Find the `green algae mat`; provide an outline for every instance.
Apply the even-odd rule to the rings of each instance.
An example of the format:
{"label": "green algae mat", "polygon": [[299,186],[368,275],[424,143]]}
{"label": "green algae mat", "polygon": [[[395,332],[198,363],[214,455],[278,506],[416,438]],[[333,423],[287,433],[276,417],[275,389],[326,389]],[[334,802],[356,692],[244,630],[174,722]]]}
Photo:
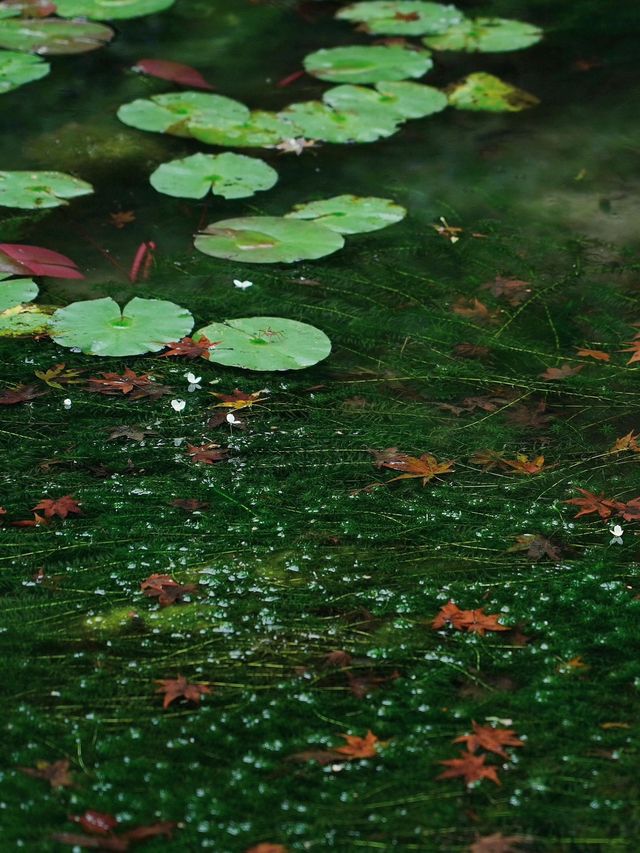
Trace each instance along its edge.
{"label": "green algae mat", "polygon": [[627,1],[436,3],[408,0],[345,3],[230,0],[29,0],[0,3],[0,97],[7,117],[0,133],[0,626],[3,705],[0,776],[0,848],[8,850],[211,850],[219,853],[398,851],[493,853],[634,851],[639,848],[640,606],[640,344],[637,101],[639,12]]}

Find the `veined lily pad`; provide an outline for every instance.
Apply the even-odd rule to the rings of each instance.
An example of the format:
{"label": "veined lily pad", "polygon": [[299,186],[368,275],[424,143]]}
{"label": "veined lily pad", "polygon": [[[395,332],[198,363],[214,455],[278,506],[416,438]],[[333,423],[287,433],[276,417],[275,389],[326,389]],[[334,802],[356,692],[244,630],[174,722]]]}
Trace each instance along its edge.
{"label": "veined lily pad", "polygon": [[410,50],[400,46],[377,46],[352,46],[321,49],[304,58],[304,67],[308,73],[320,79],[342,83],[372,83],[384,80],[395,81],[420,77],[430,69],[433,65],[429,52]]}
{"label": "veined lily pad", "polygon": [[310,139],[334,143],[361,142],[373,142],[380,138],[390,136],[398,130],[398,119],[393,113],[380,110],[371,110],[356,112],[337,111],[321,101],[307,101],[290,105],[278,115],[293,126],[288,136],[300,135]]}
{"label": "veined lily pad", "polygon": [[293,320],[275,317],[252,317],[229,320],[222,323],[213,323],[201,329],[193,337],[197,339],[202,336],[221,343],[209,350],[209,360],[224,365],[259,371],[277,371],[307,368],[326,358],[331,353],[331,343],[325,333],[313,326]]}
{"label": "veined lily pad", "polygon": [[94,191],[91,184],[63,173],[55,172],[0,171],[0,206],[13,207],[27,209],[50,208],[67,204],[67,199],[90,194]]}
{"label": "veined lily pad", "polygon": [[426,37],[422,41],[434,50],[449,50],[473,52],[502,52],[522,49],[537,43],[544,35],[539,28],[531,24],[515,20],[496,18],[478,18],[474,20],[466,20],[452,27],[443,33]]}
{"label": "veined lily pad", "polygon": [[169,134],[184,137],[191,137],[191,127],[204,128],[211,126],[224,129],[247,121],[250,114],[248,108],[239,102],[223,96],[199,92],[188,91],[154,96],[150,99],[140,99],[124,105],[119,108],[117,115],[124,124],[142,130]]}
{"label": "veined lily pad", "polygon": [[316,259],[330,254],[340,249],[345,244],[342,236],[321,225],[278,217],[264,216],[238,218],[220,221],[210,225],[195,238],[195,248],[205,254],[220,258],[250,263],[291,263],[302,260]]}
{"label": "veined lily pad", "polygon": [[8,275],[4,274],[0,274],[0,314],[8,309],[20,304],[32,301],[38,295],[38,287],[32,279],[24,278],[9,280],[7,282]]}
{"label": "veined lily pad", "polygon": [[57,14],[62,17],[87,17],[95,20],[126,19],[144,16],[163,11],[171,7],[176,0],[55,0],[57,8]]}
{"label": "veined lily pad", "polygon": [[237,147],[273,147],[292,135],[292,128],[275,113],[267,111],[251,111],[247,120],[234,125],[223,124],[219,126],[214,125],[190,127],[190,133],[195,139],[211,145]]}
{"label": "veined lily pad", "polygon": [[55,308],[51,306],[47,306],[28,304],[19,304],[0,312],[0,337],[18,337],[48,334],[51,318]]}
{"label": "veined lily pad", "polygon": [[402,220],[406,215],[406,209],[388,199],[371,197],[360,197],[352,195],[342,195],[331,198],[297,205],[287,218],[311,220],[341,234],[354,234],[379,230]]}
{"label": "veined lily pad", "polygon": [[511,85],[492,75],[482,72],[478,72],[469,75],[465,78],[448,89],[448,96],[450,105],[458,109],[477,111],[504,112],[515,112],[538,105],[539,101],[537,97],[523,90]]}
{"label": "veined lily pad", "polygon": [[430,33],[441,33],[461,22],[465,16],[453,6],[430,2],[421,2],[417,0],[371,0],[371,2],[359,2],[340,9],[335,16],[339,19],[352,21],[364,25],[371,34],[416,36]]}
{"label": "veined lily pad", "polygon": [[211,155],[197,153],[189,157],[163,164],[150,176],[150,182],[155,189],[170,196],[200,199],[205,197],[210,190],[213,194],[229,199],[249,197],[257,191],[270,189],[278,180],[277,172],[261,160],[241,155],[230,153]]}
{"label": "veined lily pad", "polygon": [[0,21],[0,47],[11,50],[29,52],[45,55],[64,54],[75,54],[91,51],[104,46],[113,38],[114,32],[107,26],[89,21],[77,20],[68,21],[57,18],[27,19],[12,18]]}
{"label": "veined lily pad", "polygon": [[403,81],[397,82],[379,82],[374,90],[367,87],[347,84],[327,90],[322,99],[337,111],[348,110],[359,113],[368,110],[382,111],[387,116],[392,115],[397,122],[412,118],[421,118],[440,111],[448,105],[447,97],[438,89],[418,83]]}
{"label": "veined lily pad", "polygon": [[56,311],[52,318],[50,334],[54,341],[62,346],[76,348],[87,354],[102,356],[126,356],[158,351],[170,343],[188,335],[193,326],[193,318],[188,310],[168,301],[134,297],[122,310],[111,297],[77,302]]}
{"label": "veined lily pad", "polygon": [[42,78],[50,72],[50,65],[37,56],[11,51],[1,51],[0,56],[0,94],[10,91],[26,84]]}

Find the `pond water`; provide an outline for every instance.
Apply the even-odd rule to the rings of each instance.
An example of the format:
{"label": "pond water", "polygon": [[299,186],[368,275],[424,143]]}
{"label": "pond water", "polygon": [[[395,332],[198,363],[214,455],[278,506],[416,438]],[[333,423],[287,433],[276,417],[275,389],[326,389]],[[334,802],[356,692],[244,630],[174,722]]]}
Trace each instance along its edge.
{"label": "pond water", "polygon": [[[197,141],[128,128],[115,116],[120,105],[179,88],[130,70],[143,57],[171,60],[195,67],[223,94],[262,111],[319,98],[330,85],[298,72],[307,53],[372,39],[334,16],[339,3],[179,0],[165,13],[116,22],[113,44],[89,54],[53,57],[51,75],[1,96],[0,170],[58,170],[91,182],[96,192],[47,213],[0,208],[1,241],[43,246],[70,256],[85,279],[38,278],[39,303],[56,306],[109,296],[122,305],[133,297],[171,300],[193,313],[196,327],[236,317],[283,317],[314,325],[334,346],[328,359],[301,371],[260,372],[154,355],[102,359],[63,348],[45,337],[0,340],[1,391],[32,384],[42,396],[2,408],[1,539],[3,732],[0,819],[5,849],[56,850],[83,843],[60,833],[93,834],[67,818],[91,810],[118,818],[105,844],[136,826],[154,826],[148,849],[243,851],[571,851],[636,849],[640,836],[637,777],[640,595],[637,554],[640,485],[637,368],[629,352],[640,318],[638,302],[638,10],[629,2],[518,0],[455,4],[466,14],[524,19],[545,29],[540,44],[508,53],[439,52],[425,82],[442,89],[477,70],[496,75],[541,99],[531,110],[495,113],[446,109],[370,144],[321,144],[296,154],[252,149],[279,173],[277,185],[248,199],[196,201],[159,194],[148,179],[161,163],[211,149]],[[342,250],[317,261],[251,265],[207,256],[193,249],[193,234],[208,223],[240,216],[281,216],[298,203],[344,194],[390,198],[407,209],[406,219],[381,231],[348,236]],[[437,777],[463,750],[474,723],[517,732],[504,754],[466,743],[500,778],[473,783]],[[88,378],[128,369],[152,376],[172,390],[162,397],[94,393]],[[25,526],[38,502],[71,495],[82,512]],[[450,599],[474,619],[498,615],[485,632],[453,619],[436,631],[431,622]],[[163,706],[162,681],[182,676],[209,691]],[[425,453],[444,465],[438,476],[387,483]],[[143,582],[156,573],[196,588],[179,591],[163,607]],[[369,730],[382,742],[363,758],[336,753],[344,734],[364,738]],[[212,407],[236,388],[253,398],[222,423]],[[140,244],[156,244],[148,277],[128,275]],[[62,363],[79,374],[56,388],[33,375]],[[219,464],[202,464],[189,449],[207,445],[229,448]],[[579,488],[602,498],[584,509]],[[56,761],[71,778],[49,778]]]}

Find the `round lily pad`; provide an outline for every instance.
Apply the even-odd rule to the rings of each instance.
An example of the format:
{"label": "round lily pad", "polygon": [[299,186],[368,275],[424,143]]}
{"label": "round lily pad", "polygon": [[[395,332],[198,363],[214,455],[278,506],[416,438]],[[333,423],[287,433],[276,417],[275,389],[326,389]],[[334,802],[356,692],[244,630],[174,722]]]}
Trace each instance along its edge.
{"label": "round lily pad", "polygon": [[329,105],[319,101],[307,101],[290,105],[280,113],[281,118],[293,125],[289,136],[303,136],[310,139],[334,143],[363,142],[372,142],[395,133],[398,128],[398,118],[390,111],[386,112],[382,110],[340,111],[332,109]]}
{"label": "round lily pad", "polygon": [[102,356],[126,356],[158,351],[173,341],[179,340],[189,334],[193,326],[193,317],[187,309],[168,301],[134,297],[122,310],[111,297],[77,302],[56,311],[52,318],[50,334],[54,341],[62,346],[76,348],[87,354]]}
{"label": "round lily pad", "polygon": [[373,46],[352,46],[321,49],[304,58],[304,67],[308,73],[320,79],[336,82],[355,83],[373,83],[384,80],[394,81],[422,77],[433,65],[429,52],[412,50],[396,45],[388,46]]}
{"label": "round lily pad", "polygon": [[249,263],[291,263],[302,260],[316,259],[330,254],[342,248],[344,241],[341,235],[321,225],[279,217],[264,216],[229,219],[211,224],[195,238],[195,248],[204,253],[214,257]]}
{"label": "round lily pad", "polygon": [[204,198],[210,190],[213,194],[229,199],[249,197],[261,190],[268,190],[278,181],[278,173],[272,168],[261,160],[242,155],[227,153],[212,155],[197,153],[189,157],[163,164],[150,175],[150,182],[155,189],[169,196],[199,199]]}
{"label": "round lily pad", "polygon": [[360,197],[353,195],[342,195],[331,198],[297,205],[287,218],[311,220],[341,234],[354,234],[379,230],[402,220],[406,215],[406,209],[388,199],[371,197]]}
{"label": "round lily pad", "polygon": [[340,9],[336,14],[337,18],[362,24],[371,34],[415,36],[443,32],[461,22],[465,16],[453,6],[430,2],[419,2],[419,0],[371,0],[371,2],[358,2]]}
{"label": "round lily pad", "polygon": [[0,337],[18,337],[48,334],[51,318],[55,308],[51,306],[47,306],[28,304],[19,304],[0,312]]}
{"label": "round lily pad", "polygon": [[359,112],[375,110],[383,112],[386,117],[392,117],[397,121],[413,118],[421,118],[440,111],[448,105],[447,97],[438,89],[418,83],[403,81],[396,82],[388,81],[376,84],[375,90],[367,87],[348,84],[337,86],[326,91],[322,97],[325,102],[337,110],[348,110]]}
{"label": "round lily pad", "polygon": [[446,32],[424,38],[423,42],[435,50],[449,50],[473,52],[501,52],[524,49],[540,41],[543,35],[539,28],[529,23],[508,19],[480,17],[474,20],[465,20],[450,28]]}
{"label": "round lily pad", "polygon": [[222,129],[246,122],[250,115],[249,108],[237,101],[220,95],[191,91],[155,95],[150,99],[139,99],[120,107],[117,114],[120,121],[129,126],[146,131],[164,133],[185,137],[191,136],[191,127],[197,128],[213,126]]}
{"label": "round lily pad", "polygon": [[224,365],[259,371],[278,371],[307,368],[326,358],[331,353],[331,343],[325,333],[313,326],[293,320],[276,317],[251,317],[230,320],[220,323],[213,323],[199,330],[194,336],[196,340],[201,337],[221,342],[209,350],[209,360]]}
{"label": "round lily pad", "polygon": [[15,279],[7,281],[8,276],[4,274],[0,276],[0,312],[4,312],[8,309],[20,304],[32,301],[38,295],[38,286],[34,283],[32,279],[25,278]]}
{"label": "round lily pad", "polygon": [[0,47],[11,50],[29,52],[45,55],[83,53],[97,49],[110,42],[114,35],[113,30],[104,25],[88,21],[78,20],[67,21],[58,18],[24,19],[13,18],[0,21]]}
{"label": "round lily pad", "polygon": [[91,184],[63,173],[55,172],[0,171],[0,206],[28,209],[51,208],[67,204],[66,199],[73,198],[93,193],[93,188]]}
{"label": "round lily pad", "polygon": [[482,72],[478,72],[469,75],[459,82],[450,87],[447,91],[450,105],[457,109],[477,111],[502,112],[517,112],[536,105],[540,102],[537,97],[523,90],[511,85],[492,75]]}
{"label": "round lily pad", "polygon": [[0,94],[10,91],[26,84],[42,78],[48,74],[51,66],[39,57],[19,52],[9,51],[0,51]]}
{"label": "round lily pad", "polygon": [[163,11],[171,7],[176,0],[55,0],[57,14],[62,17],[87,17],[95,20],[126,19],[144,16]]}
{"label": "round lily pad", "polygon": [[190,127],[190,134],[197,140],[211,145],[235,147],[273,147],[292,134],[291,126],[275,113],[267,111],[251,111],[247,120],[234,125],[224,124],[220,126],[212,125],[199,125]]}

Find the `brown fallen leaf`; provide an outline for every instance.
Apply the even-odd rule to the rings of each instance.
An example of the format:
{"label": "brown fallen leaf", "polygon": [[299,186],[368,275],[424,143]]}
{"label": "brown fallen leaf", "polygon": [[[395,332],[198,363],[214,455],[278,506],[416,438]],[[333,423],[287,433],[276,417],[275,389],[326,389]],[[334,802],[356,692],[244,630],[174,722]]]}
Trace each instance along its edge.
{"label": "brown fallen leaf", "polygon": [[118,229],[122,229],[127,225],[135,221],[136,217],[133,211],[124,211],[120,212],[109,213],[109,218],[112,225]]}
{"label": "brown fallen leaf", "polygon": [[494,281],[485,283],[481,288],[488,291],[497,298],[504,298],[511,306],[516,307],[526,301],[532,291],[530,282],[500,276],[496,276]]}
{"label": "brown fallen leaf", "polygon": [[484,779],[489,779],[497,785],[501,785],[497,772],[496,766],[485,766],[486,755],[477,756],[470,752],[461,752],[459,758],[454,759],[442,760],[438,762],[448,768],[439,774],[436,778],[442,780],[457,778],[463,778],[467,786]]}
{"label": "brown fallen leaf", "polygon": [[548,367],[543,373],[539,374],[540,377],[547,380],[561,380],[576,375],[583,370],[585,365],[579,365],[572,367],[569,363],[565,363],[558,368],[554,367]]}
{"label": "brown fallen leaf", "polygon": [[30,402],[37,398],[45,395],[50,392],[37,386],[23,384],[11,389],[7,389],[0,394],[0,405],[13,405]]}
{"label": "brown fallen leaf", "polygon": [[610,517],[614,511],[617,512],[625,508],[625,504],[615,500],[605,498],[604,495],[597,496],[582,488],[576,489],[585,497],[577,498],[572,498],[563,502],[567,504],[576,506],[581,509],[573,518],[578,518],[582,516],[597,513],[602,519],[606,519]]}
{"label": "brown fallen leaf", "polygon": [[209,392],[221,401],[213,406],[216,408],[226,408],[234,410],[234,411],[252,407],[257,403],[261,402],[265,399],[263,391],[248,393],[244,392],[239,389],[235,389],[231,394],[226,394],[214,392]]}
{"label": "brown fallen leaf", "polygon": [[514,553],[526,551],[527,555],[536,561],[546,557],[555,562],[560,561],[560,552],[558,546],[554,545],[550,540],[540,534],[521,534],[516,537],[516,543],[507,550],[508,553]]}
{"label": "brown fallen leaf", "polygon": [[211,505],[207,502],[196,499],[175,499],[170,501],[170,505],[181,509],[188,513],[206,509]]}
{"label": "brown fallen leaf", "polygon": [[472,720],[473,733],[461,736],[455,739],[452,743],[463,743],[468,751],[474,753],[481,749],[494,753],[508,760],[509,756],[505,751],[503,747],[524,747],[524,742],[517,737],[515,730],[509,729],[495,728],[491,726],[481,726]]}
{"label": "brown fallen leaf", "polygon": [[475,841],[469,846],[469,853],[520,853],[521,849],[517,846],[528,841],[527,837],[515,835],[511,836],[505,836],[500,833],[495,833],[489,836],[477,837]]}
{"label": "brown fallen leaf", "polygon": [[212,464],[227,460],[230,451],[214,443],[205,443],[198,446],[190,444],[187,445],[188,453],[192,462],[207,464]]}
{"label": "brown fallen leaf", "polygon": [[42,499],[33,509],[33,511],[42,510],[45,518],[58,517],[65,520],[69,514],[82,514],[79,504],[75,501],[71,495],[66,495],[55,500],[49,499]]}
{"label": "brown fallen leaf", "polygon": [[631,431],[621,438],[617,438],[613,446],[609,451],[609,453],[617,453],[625,451],[629,451],[635,453],[640,453],[640,447],[637,442],[639,435]]}
{"label": "brown fallen leaf", "polygon": [[364,758],[370,758],[377,755],[378,746],[384,746],[387,742],[380,741],[369,729],[364,738],[357,736],[346,734],[341,735],[346,741],[345,745],[333,748],[334,751],[350,760]]}
{"label": "brown fallen leaf", "polygon": [[287,848],[283,845],[266,842],[262,842],[247,849],[244,853],[288,853]]}
{"label": "brown fallen leaf", "polygon": [[454,313],[471,321],[482,324],[494,324],[498,322],[500,312],[495,310],[489,309],[486,305],[476,298],[471,300],[461,297],[453,304],[451,309]]}
{"label": "brown fallen leaf", "polygon": [[190,683],[183,675],[178,675],[176,679],[155,680],[159,686],[156,692],[164,694],[163,705],[164,710],[179,699],[183,699],[199,706],[202,696],[213,692],[207,685],[196,683]]}
{"label": "brown fallen leaf", "polygon": [[577,348],[577,355],[584,357],[592,358],[596,360],[608,362],[611,358],[610,354],[600,350],[591,349],[587,348]]}
{"label": "brown fallen leaf", "polygon": [[161,607],[169,606],[181,601],[184,596],[196,593],[200,590],[197,584],[182,584],[176,581],[168,575],[158,574],[153,574],[141,582],[140,588],[144,595],[148,597],[157,598],[158,602]]}
{"label": "brown fallen leaf", "polygon": [[[374,464],[378,467],[403,472],[397,476],[387,481],[387,484],[400,480],[417,478],[422,480],[423,487],[434,478],[443,474],[452,473],[454,464],[453,460],[439,462],[432,454],[426,453],[416,457],[400,453],[395,455],[388,455],[384,458],[377,458]],[[382,452],[386,454],[387,450]]]}
{"label": "brown fallen leaf", "polygon": [[148,374],[142,374],[138,375],[127,367],[123,374],[108,372],[103,373],[98,377],[88,377],[87,391],[113,396],[124,395],[131,400],[146,398],[156,399],[164,395],[172,393],[172,389],[157,382]]}
{"label": "brown fallen leaf", "polygon": [[146,436],[151,435],[157,435],[157,431],[153,430],[148,430],[141,427],[122,425],[112,428],[107,439],[108,441],[112,441],[123,438],[138,442],[139,443],[145,440]]}
{"label": "brown fallen leaf", "polygon": [[454,602],[450,601],[442,607],[430,625],[435,630],[439,630],[449,624],[455,629],[469,632],[484,636],[487,631],[503,632],[511,629],[498,622],[499,614],[484,614],[484,608],[469,610],[461,610]]}
{"label": "brown fallen leaf", "polygon": [[34,778],[41,779],[47,781],[52,788],[67,787],[72,787],[74,783],[70,771],[70,761],[63,759],[52,763],[41,761],[36,762],[36,767],[17,767],[21,772]]}
{"label": "brown fallen leaf", "polygon": [[454,350],[455,355],[461,358],[482,360],[487,358],[491,355],[491,350],[485,346],[463,342],[455,345]]}
{"label": "brown fallen leaf", "polygon": [[186,337],[179,341],[167,344],[168,349],[158,357],[181,357],[191,359],[203,358],[207,361],[210,357],[209,349],[218,345],[220,341],[213,342],[203,336],[196,341],[191,337]]}

